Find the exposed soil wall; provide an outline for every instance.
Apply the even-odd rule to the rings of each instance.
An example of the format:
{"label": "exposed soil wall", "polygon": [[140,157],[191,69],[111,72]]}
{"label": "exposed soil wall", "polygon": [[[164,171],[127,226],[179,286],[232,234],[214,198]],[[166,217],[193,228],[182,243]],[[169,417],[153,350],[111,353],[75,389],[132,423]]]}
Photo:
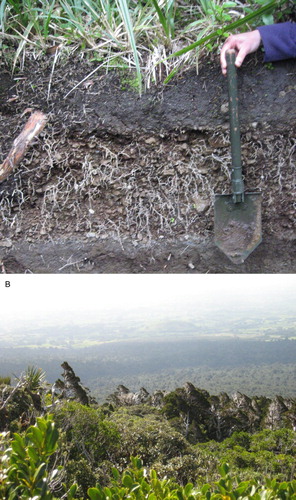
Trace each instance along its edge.
{"label": "exposed soil wall", "polygon": [[214,244],[214,195],[230,192],[230,152],[226,81],[220,73],[218,62],[203,65],[198,76],[194,69],[174,79],[169,85],[154,87],[140,97],[126,82],[122,75],[95,73],[67,95],[70,90],[95,68],[90,63],[80,60],[62,61],[53,69],[51,58],[28,62],[24,73],[12,76],[3,68],[0,84],[1,162],[5,157],[28,115],[22,116],[26,108],[40,109],[49,115],[48,124],[17,170],[0,185],[0,259],[6,272],[60,273],[181,272],[242,273],[295,273],[295,246],[296,80],[295,61],[276,62],[272,69],[263,65],[260,55],[253,55],[238,73],[239,87],[243,167],[247,191],[262,191],[262,217],[263,241],[242,265],[233,264]]}

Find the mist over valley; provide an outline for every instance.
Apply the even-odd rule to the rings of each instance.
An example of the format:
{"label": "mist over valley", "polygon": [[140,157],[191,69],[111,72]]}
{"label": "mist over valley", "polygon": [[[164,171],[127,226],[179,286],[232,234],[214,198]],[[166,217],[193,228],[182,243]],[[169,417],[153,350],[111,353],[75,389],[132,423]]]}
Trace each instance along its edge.
{"label": "mist over valley", "polygon": [[121,383],[136,391],[142,386],[151,391],[158,389],[170,390],[187,381],[212,392],[231,391],[238,390],[252,395],[261,393],[270,396],[283,392],[287,396],[295,395],[296,323],[294,308],[295,290],[287,288],[286,293],[279,294],[275,289],[264,295],[258,290],[250,290],[245,293],[229,290],[192,294],[179,294],[174,301],[169,297],[154,303],[126,303],[82,310],[70,314],[59,310],[55,315],[39,312],[32,321],[28,315],[24,315],[22,324],[14,318],[8,317],[3,321],[0,331],[0,375],[18,375],[29,365],[38,366],[45,370],[48,381],[52,383],[60,376],[62,362],[66,360],[73,366],[82,383],[89,387],[101,401]]}

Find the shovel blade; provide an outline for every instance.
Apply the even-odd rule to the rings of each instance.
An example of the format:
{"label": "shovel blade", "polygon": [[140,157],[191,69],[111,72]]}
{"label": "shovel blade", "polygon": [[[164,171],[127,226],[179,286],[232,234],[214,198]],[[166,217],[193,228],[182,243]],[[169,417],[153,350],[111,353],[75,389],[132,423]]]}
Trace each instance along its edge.
{"label": "shovel blade", "polygon": [[215,207],[215,243],[218,247],[233,263],[238,264],[243,263],[250,254],[262,241],[261,214],[261,193],[250,193],[244,195],[244,201],[239,203],[234,203],[232,195],[216,195],[214,209]]}

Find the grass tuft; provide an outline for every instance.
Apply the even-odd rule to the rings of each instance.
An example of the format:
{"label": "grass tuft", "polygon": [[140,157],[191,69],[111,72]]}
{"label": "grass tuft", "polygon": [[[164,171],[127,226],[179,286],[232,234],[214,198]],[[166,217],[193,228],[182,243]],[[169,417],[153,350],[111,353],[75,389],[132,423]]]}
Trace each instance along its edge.
{"label": "grass tuft", "polygon": [[108,0],[61,0],[57,3],[53,0],[0,0],[0,27],[3,40],[13,41],[16,47],[13,68],[24,65],[27,55],[33,50],[35,55],[58,45],[77,47],[91,59],[95,59],[107,70],[114,68],[125,68],[135,72],[140,93],[143,81],[146,87],[161,80],[169,81],[177,71],[197,64],[199,58],[217,50],[221,41],[233,30],[246,30],[259,24],[269,23],[277,19],[282,20],[290,11],[290,2],[286,0],[248,0],[250,2],[214,0]]}

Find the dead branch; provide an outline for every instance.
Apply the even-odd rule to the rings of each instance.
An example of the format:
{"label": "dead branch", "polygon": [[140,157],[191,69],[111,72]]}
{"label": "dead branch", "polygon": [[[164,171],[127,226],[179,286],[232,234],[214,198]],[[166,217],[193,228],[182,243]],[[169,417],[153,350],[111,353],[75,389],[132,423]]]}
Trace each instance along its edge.
{"label": "dead branch", "polygon": [[38,136],[45,126],[47,122],[47,116],[40,111],[35,111],[29,118],[25,125],[23,129],[16,139],[14,140],[13,145],[6,158],[0,167],[0,182],[4,181],[19,163],[21,161],[34,138]]}
{"label": "dead branch", "polygon": [[13,389],[9,395],[4,402],[2,402],[0,409],[1,412],[7,405],[10,400],[14,395],[17,390],[19,389],[23,382],[21,379],[20,379],[17,384]]}

